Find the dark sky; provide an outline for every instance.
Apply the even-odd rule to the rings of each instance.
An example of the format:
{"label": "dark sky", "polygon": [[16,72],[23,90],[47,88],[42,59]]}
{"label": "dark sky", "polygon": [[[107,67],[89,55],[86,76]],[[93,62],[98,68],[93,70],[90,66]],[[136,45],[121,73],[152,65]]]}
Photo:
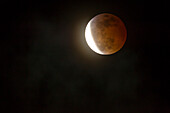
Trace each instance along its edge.
{"label": "dark sky", "polygon": [[[3,37],[1,37],[0,51],[2,71],[1,78],[2,87],[0,96],[1,98],[2,113],[170,113],[169,81],[169,59],[168,55],[170,46],[169,43],[170,40],[168,36],[169,28],[167,24],[168,19],[167,2],[164,0],[157,1],[153,0],[130,1],[116,0],[95,0],[75,1],[57,0],[53,1],[15,0],[7,0],[1,2],[1,30]],[[89,20],[100,13],[109,13],[114,14],[121,18],[127,29],[127,40],[123,48],[115,54],[107,56],[102,56],[95,53],[86,45],[84,34],[85,28]]]}

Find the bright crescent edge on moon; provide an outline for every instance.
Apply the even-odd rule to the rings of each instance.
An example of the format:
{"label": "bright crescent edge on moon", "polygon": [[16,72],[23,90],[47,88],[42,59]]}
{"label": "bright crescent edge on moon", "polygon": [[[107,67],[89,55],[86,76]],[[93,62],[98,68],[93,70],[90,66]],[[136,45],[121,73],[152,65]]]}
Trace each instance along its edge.
{"label": "bright crescent edge on moon", "polygon": [[93,37],[91,33],[91,26],[90,28],[91,20],[87,25],[86,27],[85,34],[86,41],[89,47],[94,51],[99,54],[103,54],[98,48],[95,43]]}

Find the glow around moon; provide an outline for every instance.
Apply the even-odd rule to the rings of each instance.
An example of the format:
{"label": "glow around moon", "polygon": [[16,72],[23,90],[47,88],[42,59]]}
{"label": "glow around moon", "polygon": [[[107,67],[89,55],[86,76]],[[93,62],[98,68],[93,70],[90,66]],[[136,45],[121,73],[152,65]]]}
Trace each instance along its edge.
{"label": "glow around moon", "polygon": [[95,52],[102,55],[109,55],[115,53],[120,50],[123,46],[126,40],[127,32],[124,24],[120,19],[120,18],[114,15],[106,13],[104,13],[99,15],[98,15],[91,19],[87,25],[85,31],[85,35],[86,41],[89,47]]}

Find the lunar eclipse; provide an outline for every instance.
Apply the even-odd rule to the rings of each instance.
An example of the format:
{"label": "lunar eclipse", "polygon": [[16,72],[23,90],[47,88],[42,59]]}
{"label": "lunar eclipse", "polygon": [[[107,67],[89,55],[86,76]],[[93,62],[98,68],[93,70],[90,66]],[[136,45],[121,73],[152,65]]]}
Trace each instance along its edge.
{"label": "lunar eclipse", "polygon": [[102,13],[104,14],[100,14],[91,19],[87,25],[85,32],[86,41],[90,48],[97,53],[103,55],[109,55],[115,53],[120,50],[123,46],[126,40],[127,32],[124,24],[119,17],[116,16],[108,13]]}
{"label": "lunar eclipse", "polygon": [[1,106],[0,113],[170,113],[170,93],[169,89],[170,83],[169,65],[170,35],[168,12],[168,0],[131,0],[133,1],[125,0],[40,0],[1,0],[1,38],[0,43],[1,72],[0,76],[1,84],[0,102]]}

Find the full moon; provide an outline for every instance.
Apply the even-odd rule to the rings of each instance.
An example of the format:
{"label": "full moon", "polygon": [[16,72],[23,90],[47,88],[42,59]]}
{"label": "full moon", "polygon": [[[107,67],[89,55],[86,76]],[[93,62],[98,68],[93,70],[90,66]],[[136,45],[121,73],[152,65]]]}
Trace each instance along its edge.
{"label": "full moon", "polygon": [[85,30],[85,38],[88,45],[93,51],[99,54],[104,55],[108,55],[113,54],[120,50],[123,46],[126,40],[127,35],[127,31],[125,26],[124,24],[120,18],[112,14],[106,13],[102,13],[104,14],[100,14],[91,19],[88,23]]}

